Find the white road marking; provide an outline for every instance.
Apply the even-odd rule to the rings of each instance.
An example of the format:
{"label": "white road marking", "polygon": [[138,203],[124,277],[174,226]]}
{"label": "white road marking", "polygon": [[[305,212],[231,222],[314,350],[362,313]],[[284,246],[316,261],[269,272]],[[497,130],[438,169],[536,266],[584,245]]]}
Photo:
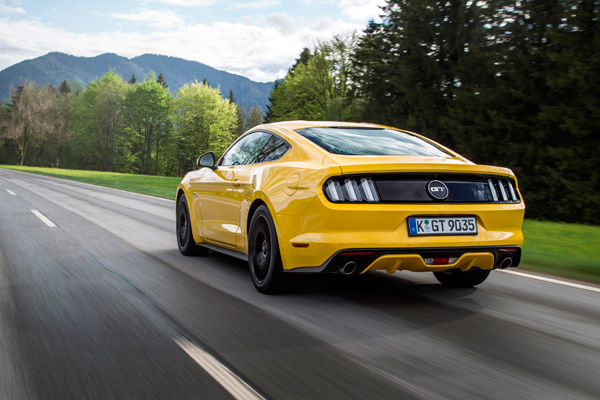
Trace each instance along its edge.
{"label": "white road marking", "polygon": [[9,190],[6,191],[11,195],[16,196],[16,195],[13,191]]}
{"label": "white road marking", "polygon": [[37,210],[31,210],[31,212],[35,215],[48,226],[51,227],[56,227],[56,225],[41,213]]}
{"label": "white road marking", "polygon": [[228,368],[211,355],[184,338],[174,338],[175,342],[193,359],[205,370],[236,399],[241,400],[264,400],[264,398],[239,377]]}
{"label": "white road marking", "polygon": [[500,272],[511,274],[528,278],[561,285],[580,289],[595,292],[600,293],[600,288],[569,282],[556,279],[550,278],[519,272],[507,270],[500,270]]}

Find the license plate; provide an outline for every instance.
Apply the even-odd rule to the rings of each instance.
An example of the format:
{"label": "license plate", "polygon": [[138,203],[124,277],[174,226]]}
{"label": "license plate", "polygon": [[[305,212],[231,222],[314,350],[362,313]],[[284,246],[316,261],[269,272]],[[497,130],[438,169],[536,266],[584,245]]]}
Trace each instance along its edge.
{"label": "license plate", "polygon": [[477,235],[477,226],[476,219],[473,215],[468,217],[413,217],[408,219],[409,235],[413,236],[426,235]]}

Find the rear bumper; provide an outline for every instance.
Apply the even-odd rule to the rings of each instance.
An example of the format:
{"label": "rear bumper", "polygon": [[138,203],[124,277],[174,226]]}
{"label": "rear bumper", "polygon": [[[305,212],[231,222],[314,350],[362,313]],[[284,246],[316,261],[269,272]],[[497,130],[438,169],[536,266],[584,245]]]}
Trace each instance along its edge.
{"label": "rear bumper", "polygon": [[[351,262],[356,267],[352,269],[352,274],[360,274],[374,270],[384,270],[391,274],[399,270],[419,272],[426,272],[441,271],[451,269],[458,269],[466,271],[474,267],[484,270],[519,266],[521,256],[521,246],[496,246],[494,247],[462,247],[440,248],[423,248],[349,249],[345,249],[337,252],[322,265],[317,267],[297,268],[286,272],[304,273],[339,272]],[[436,258],[457,258],[454,262],[447,264],[427,264],[425,260]]]}

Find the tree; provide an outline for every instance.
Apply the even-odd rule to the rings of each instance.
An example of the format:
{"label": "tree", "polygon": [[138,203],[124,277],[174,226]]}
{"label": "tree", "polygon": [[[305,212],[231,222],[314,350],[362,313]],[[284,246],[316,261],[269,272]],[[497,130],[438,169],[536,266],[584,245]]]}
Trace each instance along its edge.
{"label": "tree", "polygon": [[203,152],[212,151],[219,155],[223,153],[232,141],[237,119],[236,106],[227,100],[222,98],[219,89],[210,88],[207,84],[195,82],[189,85],[184,85],[176,92],[174,100],[174,115],[175,131],[177,138],[177,162],[180,175],[188,171],[192,166],[195,159]]}
{"label": "tree", "polygon": [[522,173],[526,173],[535,168],[535,174],[527,174],[527,179],[523,181],[526,188],[545,187],[540,196],[535,189],[527,200],[531,215],[538,217],[600,224],[600,198],[597,194],[600,189],[600,136],[597,131],[600,124],[600,16],[600,2],[588,0],[570,0],[552,4],[534,3],[544,17],[537,22],[540,37],[536,42],[538,59],[536,81],[537,91],[531,94],[538,107],[536,126],[530,128],[533,136],[529,142],[539,149],[535,154],[535,162],[524,162]]}
{"label": "tree", "polygon": [[16,141],[19,154],[19,165],[23,166],[25,156],[27,151],[32,132],[30,119],[33,114],[26,94],[26,89],[32,85],[21,80],[20,86],[11,88],[11,94],[10,92],[11,102],[7,108],[8,116],[3,122],[3,129],[6,138]]}
{"label": "tree", "polygon": [[[71,118],[69,113],[71,104],[67,99],[71,96],[67,89],[69,85],[65,82],[60,86],[64,94],[59,93],[50,85],[41,87],[34,83],[28,83],[22,82],[20,86],[12,89],[12,101],[9,107],[4,108],[4,116],[2,125],[5,137],[17,144],[20,165],[24,165],[29,154],[35,154],[34,158],[29,157],[30,161],[35,165],[43,166],[47,158],[50,165],[54,165],[53,151],[68,141],[68,137],[70,132],[68,128]],[[56,161],[59,162],[60,154]]]}
{"label": "tree", "polygon": [[137,80],[137,77],[136,79],[135,74],[132,74],[131,78],[126,82],[131,85],[132,85],[136,84]]}
{"label": "tree", "polygon": [[129,86],[112,70],[97,80],[90,82],[82,93],[78,106],[80,129],[84,136],[82,138],[89,146],[89,154],[85,154],[86,168],[97,168],[104,171],[129,172],[133,160],[131,156],[130,144],[131,140],[127,134],[124,108],[126,96]]}
{"label": "tree", "polygon": [[528,205],[527,215],[531,217],[600,223],[598,211],[600,200],[595,194],[600,187],[597,126],[599,122],[598,63],[600,56],[600,43],[598,38],[600,5],[597,0],[454,1],[388,0],[381,23],[370,22],[353,54],[354,70],[351,74],[352,92],[364,120],[389,124],[423,133],[454,148],[475,162],[508,166],[515,170]]}
{"label": "tree", "polygon": [[258,125],[262,124],[264,117],[264,112],[260,107],[256,107],[256,106],[251,108],[246,119],[245,120],[244,127],[244,131],[246,131]]}
{"label": "tree", "polygon": [[245,131],[246,123],[246,114],[240,105],[236,104],[235,103],[236,109],[236,121],[235,128],[233,132],[234,137],[238,137],[242,135]]}
{"label": "tree", "polygon": [[71,89],[67,80],[66,79],[60,84],[59,89],[59,93],[62,95],[66,95],[70,93],[71,93]]}
{"label": "tree", "polygon": [[312,54],[309,48],[305,47],[301,52],[299,56],[299,58],[297,58],[292,66],[288,71],[288,73],[293,74],[296,69],[299,65],[307,65],[312,56]]}
{"label": "tree", "polygon": [[157,83],[159,83],[163,88],[168,89],[168,86],[166,82],[162,73],[159,73],[159,75],[157,79]]}
{"label": "tree", "polygon": [[351,114],[340,108],[348,105],[352,102],[349,98],[349,74],[351,67],[350,56],[356,41],[356,34],[345,36],[335,36],[331,41],[318,43],[313,52],[305,48],[302,52],[283,80],[277,81],[271,93],[270,103],[267,107],[266,122],[290,119],[303,119],[322,120],[326,118],[346,119],[351,118]]}
{"label": "tree", "polygon": [[28,149],[33,145],[39,144],[40,149],[37,154],[35,161],[39,165],[42,154],[48,139],[48,133],[52,125],[50,120],[52,105],[52,99],[49,95],[53,95],[53,91],[52,87],[48,86],[41,88],[35,83],[21,82],[20,86],[11,90],[11,95],[12,103],[9,109],[10,113],[10,117],[6,122],[6,137],[17,142],[19,151],[19,161],[20,165],[24,165]]}
{"label": "tree", "polygon": [[158,175],[160,145],[170,132],[171,118],[171,106],[172,98],[167,88],[158,81],[152,71],[145,80],[128,91],[126,97],[126,107],[128,119],[128,127],[133,134],[133,155],[136,159],[138,171],[143,174],[148,174],[151,168],[152,154],[154,148],[154,173]]}
{"label": "tree", "polygon": [[470,82],[484,74],[495,60],[491,58],[478,65],[471,61],[479,56],[481,47],[486,45],[488,38],[485,27],[494,11],[493,2],[457,1],[390,0],[383,9],[384,14],[382,23],[371,22],[358,43],[353,59],[355,68],[351,74],[355,95],[363,101],[364,112],[362,119],[384,123],[418,131],[451,146],[452,138],[440,125],[446,116],[448,105],[454,101],[458,89],[471,91]]}
{"label": "tree", "polygon": [[266,123],[274,122],[276,117],[273,109],[277,101],[274,96],[278,96],[279,88],[283,82],[283,79],[277,79],[275,81],[268,100],[267,105],[267,110],[264,119]]}
{"label": "tree", "polygon": [[63,166],[63,160],[65,156],[71,150],[71,143],[74,136],[75,106],[78,96],[77,92],[71,93],[71,85],[67,83],[68,91],[64,91],[59,88],[59,93],[55,100],[55,106],[53,111],[54,117],[54,131],[53,140],[51,144],[50,161],[50,165],[54,167],[59,168]]}

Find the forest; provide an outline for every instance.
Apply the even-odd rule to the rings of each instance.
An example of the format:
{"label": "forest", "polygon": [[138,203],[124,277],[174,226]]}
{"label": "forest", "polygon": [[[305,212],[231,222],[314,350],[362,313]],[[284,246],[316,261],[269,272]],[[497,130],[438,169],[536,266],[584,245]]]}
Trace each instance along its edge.
{"label": "forest", "polygon": [[[264,122],[300,119],[358,121],[385,124],[423,134],[455,150],[476,163],[506,166],[516,172],[530,218],[600,224],[600,45],[600,0],[388,0],[381,12],[381,22],[371,21],[362,32],[335,36],[303,50],[283,78],[274,83]],[[163,77],[151,75],[142,82],[124,81],[112,71],[83,88],[65,81],[57,89],[25,82],[12,90],[11,100],[0,109],[0,163],[4,163],[178,176],[193,168],[193,159],[208,149],[219,154],[240,134],[263,120],[262,109],[244,110],[236,105],[233,92],[227,100],[205,82],[188,84],[170,96]]]}
{"label": "forest", "polygon": [[264,113],[258,106],[248,110],[236,104],[233,92],[224,100],[219,90],[211,87],[206,81],[184,85],[171,96],[164,76],[152,73],[140,83],[133,75],[127,83],[112,70],[83,88],[76,82],[63,81],[58,88],[48,85],[41,86],[31,82],[23,82],[11,90],[11,101],[0,109],[0,163],[128,173],[180,176],[194,168],[194,161],[202,152],[213,151],[220,155],[235,138],[248,129],[262,122]]}
{"label": "forest", "polygon": [[457,151],[474,162],[509,167],[516,173],[527,207],[527,217],[541,219],[600,224],[600,2],[589,0],[510,0],[469,1],[389,0],[383,9],[381,23],[371,22],[361,35],[337,36],[310,49],[304,49],[285,77],[275,83],[266,117],[270,121],[298,119],[362,121],[385,124],[423,134]]}

